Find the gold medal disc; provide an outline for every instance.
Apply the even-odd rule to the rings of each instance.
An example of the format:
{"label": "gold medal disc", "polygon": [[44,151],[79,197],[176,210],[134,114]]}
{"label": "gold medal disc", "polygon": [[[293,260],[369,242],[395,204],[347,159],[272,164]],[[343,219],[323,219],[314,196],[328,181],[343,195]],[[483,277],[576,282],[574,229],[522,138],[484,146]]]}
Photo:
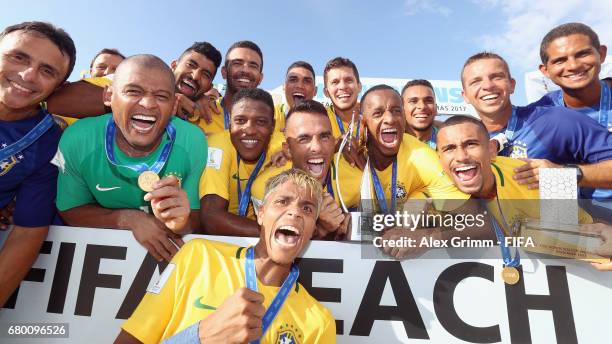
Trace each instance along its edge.
{"label": "gold medal disc", "polygon": [[161,179],[160,178],[155,172],[150,171],[146,171],[142,173],[141,173],[138,178],[138,185],[141,189],[142,190],[146,192],[150,192],[153,191],[153,184]]}
{"label": "gold medal disc", "polygon": [[503,268],[502,273],[502,278],[506,284],[513,285],[517,283],[519,281],[520,277],[519,272],[517,268],[507,266]]}

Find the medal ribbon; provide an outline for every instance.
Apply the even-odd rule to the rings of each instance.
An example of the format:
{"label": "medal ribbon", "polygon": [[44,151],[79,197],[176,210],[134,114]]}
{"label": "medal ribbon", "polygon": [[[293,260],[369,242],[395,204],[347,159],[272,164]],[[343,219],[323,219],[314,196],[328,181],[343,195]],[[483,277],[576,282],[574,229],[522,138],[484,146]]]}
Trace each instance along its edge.
{"label": "medal ribbon", "polygon": [[[601,91],[600,92],[599,117],[598,121],[600,125],[604,126],[604,128],[612,127],[612,123],[609,123],[610,113],[612,110],[611,106],[612,98],[611,90],[606,81],[600,80]],[[558,106],[566,106],[563,97],[563,92],[559,91],[557,97],[552,100]]]}
{"label": "medal ribbon", "polygon": [[507,148],[511,147],[513,143],[513,139],[518,121],[516,107],[512,105],[512,113],[507,126],[505,130],[503,135],[506,137],[507,141],[504,148],[500,153],[500,155],[509,156],[511,152]]}
{"label": "medal ribbon", "polygon": [[246,184],[244,194],[241,190],[239,169],[240,163],[240,157],[237,153],[237,187],[239,203],[239,215],[245,217],[248,206],[250,200],[251,188],[252,184],[257,176],[262,166],[265,159],[265,152],[261,154],[261,155],[254,169],[251,173],[248,179]]}
{"label": "medal ribbon", "polygon": [[[346,134],[345,133],[345,129],[341,117],[336,114],[335,109],[334,110],[334,115],[336,119],[339,129],[342,135]],[[357,118],[358,122],[357,123],[357,130],[354,137],[355,137],[355,139],[359,140],[360,126],[360,122],[359,118]]]}
{"label": "medal ribbon", "polygon": [[392,195],[389,209],[387,206],[385,195],[379,178],[378,177],[373,163],[369,164],[372,176],[375,191],[376,195],[377,201],[382,212],[387,214],[393,212],[395,212],[397,195],[397,157],[393,159],[392,172],[391,191]]}
{"label": "medal ribbon", "polygon": [[504,266],[514,267],[518,267],[520,264],[520,254],[517,247],[515,250],[515,255],[513,259],[511,255],[510,250],[507,245],[506,247],[505,241],[505,237],[502,230],[499,225],[496,219],[492,216],[492,221],[495,231],[497,239],[500,243],[500,247],[503,259]]}
{"label": "medal ribbon", "polygon": [[113,146],[113,142],[116,130],[116,126],[112,117],[110,117],[106,125],[105,146],[105,150],[107,158],[112,164],[118,167],[124,167],[139,173],[142,173],[146,171],[151,171],[159,175],[159,173],[167,161],[175,139],[176,133],[175,127],[169,122],[165,129],[168,136],[168,141],[164,146],[157,160],[150,166],[144,163],[122,165],[118,163],[114,154]]}
{"label": "medal ribbon", "polygon": [[[262,319],[262,336],[264,335],[282,307],[298,278],[299,274],[299,268],[293,263],[289,274],[281,286],[281,287],[277,294],[266,311]],[[254,247],[249,247],[246,252],[245,271],[246,288],[256,292],[258,291],[255,265],[254,260]],[[250,342],[253,344],[257,344],[261,341],[257,340]]]}
{"label": "medal ribbon", "polygon": [[436,143],[437,131],[436,127],[432,126],[432,131],[430,141],[429,139],[426,143],[434,150],[436,150]]}
{"label": "medal ribbon", "polygon": [[0,161],[4,160],[11,156],[16,154],[24,150],[32,144],[53,126],[54,121],[51,115],[44,109],[42,110],[45,116],[40,122],[25,135],[20,139],[12,144],[3,149],[0,150]]}
{"label": "medal ribbon", "polygon": [[224,129],[229,129],[230,125],[230,115],[223,102],[224,101],[221,101],[219,102],[223,110],[224,118]]}

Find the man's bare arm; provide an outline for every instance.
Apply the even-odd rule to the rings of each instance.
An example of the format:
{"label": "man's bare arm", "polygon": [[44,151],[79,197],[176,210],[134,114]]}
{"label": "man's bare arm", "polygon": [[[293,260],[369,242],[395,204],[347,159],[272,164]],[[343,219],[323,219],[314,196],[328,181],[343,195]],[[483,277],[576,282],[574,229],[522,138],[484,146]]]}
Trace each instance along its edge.
{"label": "man's bare arm", "polygon": [[23,227],[15,225],[5,242],[0,251],[0,307],[4,304],[28,272],[38,256],[41,247],[48,233],[48,226],[40,227]]}
{"label": "man's bare arm", "polygon": [[141,344],[142,342],[124,330],[122,329],[120,333],[116,339],[115,338],[114,344]]}
{"label": "man's bare arm", "polygon": [[104,88],[89,83],[83,80],[66,84],[55,91],[51,96],[47,98],[47,107],[50,113],[77,118],[82,118],[95,116],[104,114],[109,111],[105,106],[103,100],[103,94]]}
{"label": "man's bare arm", "polygon": [[204,196],[201,200],[201,225],[206,234],[237,236],[250,236],[254,237],[259,236],[259,227],[256,221],[230,213],[228,211],[229,202],[218,195],[211,194]]}

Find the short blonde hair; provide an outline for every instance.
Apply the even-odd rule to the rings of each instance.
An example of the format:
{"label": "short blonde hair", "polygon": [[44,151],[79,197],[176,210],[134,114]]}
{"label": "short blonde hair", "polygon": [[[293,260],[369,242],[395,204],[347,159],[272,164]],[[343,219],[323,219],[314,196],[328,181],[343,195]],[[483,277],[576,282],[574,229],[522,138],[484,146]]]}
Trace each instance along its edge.
{"label": "short blonde hair", "polygon": [[285,183],[290,181],[297,185],[298,187],[305,188],[310,191],[311,195],[317,200],[316,214],[318,218],[322,202],[323,187],[320,182],[302,170],[292,168],[281,173],[276,176],[271,178],[266,182],[263,203],[265,205],[269,197],[276,189]]}

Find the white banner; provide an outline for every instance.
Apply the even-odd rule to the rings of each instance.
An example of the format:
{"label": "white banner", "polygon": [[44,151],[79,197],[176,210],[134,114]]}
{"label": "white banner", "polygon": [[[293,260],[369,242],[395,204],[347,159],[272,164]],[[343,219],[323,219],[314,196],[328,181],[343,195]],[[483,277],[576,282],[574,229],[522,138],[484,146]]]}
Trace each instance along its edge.
{"label": "white banner", "polygon": [[[462,89],[461,82],[457,80],[429,80],[433,85],[435,93],[438,112],[439,115],[445,115],[466,114],[475,116],[476,113],[473,107],[465,102],[461,94]],[[382,84],[386,84],[395,88],[399,93],[406,83],[413,79],[377,78],[366,78],[360,78],[362,85],[362,91],[357,99],[360,99],[364,92],[375,85]],[[325,97],[323,90],[324,86],[323,76],[316,76],[316,85],[318,89],[314,99],[325,104],[331,104],[330,98]],[[281,102],[285,102],[283,84],[270,91],[276,99]]]}
{"label": "white banner", "polygon": [[[362,259],[360,243],[317,242],[311,244],[300,262],[302,284],[331,310],[337,318],[338,343],[394,343],[415,342],[438,343],[478,342],[589,343],[608,343],[609,313],[612,308],[612,274],[597,272],[586,262],[558,259],[540,259],[535,256],[522,254],[523,275],[518,285],[508,286],[500,279],[501,259],[464,258],[475,255],[470,249],[442,249],[430,251],[418,259],[402,261]],[[34,267],[6,308],[0,311],[0,324],[15,323],[69,323],[69,339],[14,339],[0,333],[0,343],[111,343],[118,334],[121,323],[135,308],[148,285],[155,282],[160,274],[157,264],[135,240],[129,231],[58,227],[53,227]],[[221,237],[207,237],[242,245],[252,244],[256,239]],[[492,254],[500,255],[498,247],[480,251],[479,257]]]}

